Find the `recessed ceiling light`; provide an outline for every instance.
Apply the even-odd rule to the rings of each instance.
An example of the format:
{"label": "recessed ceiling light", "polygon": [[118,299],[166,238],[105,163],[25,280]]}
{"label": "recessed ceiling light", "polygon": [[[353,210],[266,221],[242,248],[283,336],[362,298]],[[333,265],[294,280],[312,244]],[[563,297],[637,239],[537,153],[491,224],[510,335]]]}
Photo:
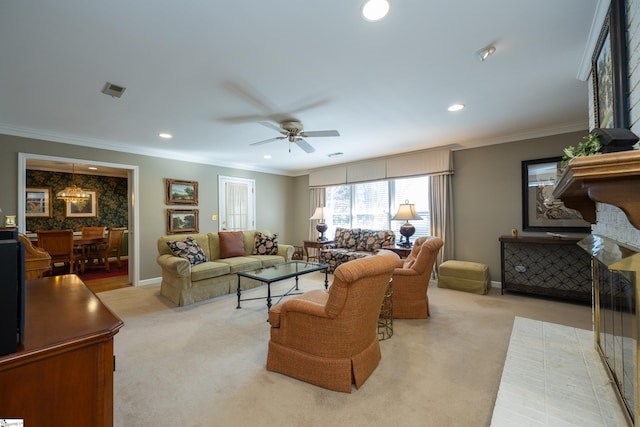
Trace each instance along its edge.
{"label": "recessed ceiling light", "polygon": [[171,139],[172,137],[172,135],[168,133],[159,133],[159,137],[160,137],[164,139]]}
{"label": "recessed ceiling light", "polygon": [[265,158],[263,159],[271,159],[272,157],[272,156],[267,154],[267,155],[262,156]]}
{"label": "recessed ceiling light", "polygon": [[389,10],[390,6],[388,0],[367,0],[362,7],[362,14],[365,20],[372,22],[378,21],[386,16]]}
{"label": "recessed ceiling light", "polygon": [[98,170],[98,168],[94,166],[89,166],[88,169],[91,170]]}
{"label": "recessed ceiling light", "polygon": [[448,111],[452,112],[459,111],[465,108],[465,105],[463,104],[454,104],[448,107]]}

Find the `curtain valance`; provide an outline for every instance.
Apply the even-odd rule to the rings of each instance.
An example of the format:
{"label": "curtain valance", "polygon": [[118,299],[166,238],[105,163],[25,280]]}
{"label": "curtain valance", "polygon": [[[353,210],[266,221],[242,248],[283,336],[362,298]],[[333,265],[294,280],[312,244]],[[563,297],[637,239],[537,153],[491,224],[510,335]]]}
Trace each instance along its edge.
{"label": "curtain valance", "polygon": [[385,159],[365,161],[341,166],[320,169],[309,173],[309,187],[322,187],[404,177],[426,175],[438,175],[453,174],[453,165],[451,149],[440,149],[408,154]]}

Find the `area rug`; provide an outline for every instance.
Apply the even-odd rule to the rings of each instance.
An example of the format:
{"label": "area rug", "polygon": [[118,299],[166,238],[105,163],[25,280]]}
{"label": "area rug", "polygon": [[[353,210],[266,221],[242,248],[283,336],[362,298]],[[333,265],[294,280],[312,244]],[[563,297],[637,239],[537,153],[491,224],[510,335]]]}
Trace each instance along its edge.
{"label": "area rug", "polygon": [[111,262],[109,273],[104,269],[95,269],[97,268],[86,269],[84,273],[80,277],[85,281],[90,280],[94,280],[112,277],[120,276],[124,276],[128,275],[128,260],[126,259],[121,260],[122,267],[120,269],[116,262]]}

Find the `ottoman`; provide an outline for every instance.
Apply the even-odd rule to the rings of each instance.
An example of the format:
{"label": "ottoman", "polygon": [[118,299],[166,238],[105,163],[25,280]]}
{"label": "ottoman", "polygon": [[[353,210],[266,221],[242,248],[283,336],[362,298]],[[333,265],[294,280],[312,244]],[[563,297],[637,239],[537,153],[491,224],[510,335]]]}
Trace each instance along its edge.
{"label": "ottoman", "polygon": [[487,265],[480,263],[453,260],[449,260],[442,263],[439,268],[439,277],[437,286],[441,288],[446,288],[469,292],[483,295],[489,292],[490,282],[489,269]]}

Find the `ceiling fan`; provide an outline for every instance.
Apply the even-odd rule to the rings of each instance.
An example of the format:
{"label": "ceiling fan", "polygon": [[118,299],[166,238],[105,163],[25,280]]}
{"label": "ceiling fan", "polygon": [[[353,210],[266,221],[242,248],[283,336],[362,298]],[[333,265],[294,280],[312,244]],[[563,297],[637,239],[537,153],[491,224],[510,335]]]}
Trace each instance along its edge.
{"label": "ceiling fan", "polygon": [[284,135],[249,144],[255,146],[266,144],[278,140],[287,140],[291,143],[295,143],[303,150],[308,153],[311,153],[315,151],[314,147],[309,144],[304,138],[315,137],[330,137],[341,136],[337,130],[309,131],[304,131],[302,123],[295,121],[286,121],[279,123],[279,127],[271,122],[257,122],[276,131]]}

